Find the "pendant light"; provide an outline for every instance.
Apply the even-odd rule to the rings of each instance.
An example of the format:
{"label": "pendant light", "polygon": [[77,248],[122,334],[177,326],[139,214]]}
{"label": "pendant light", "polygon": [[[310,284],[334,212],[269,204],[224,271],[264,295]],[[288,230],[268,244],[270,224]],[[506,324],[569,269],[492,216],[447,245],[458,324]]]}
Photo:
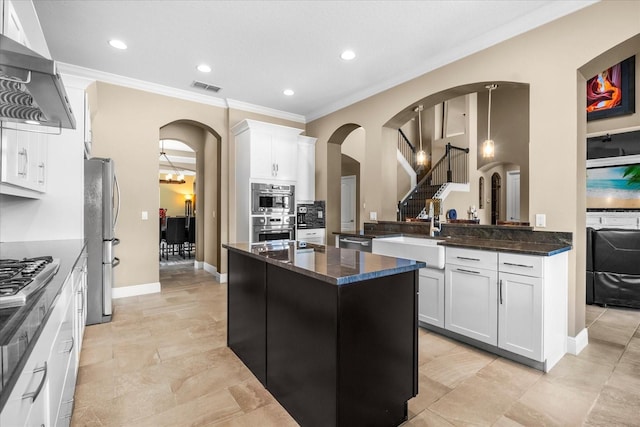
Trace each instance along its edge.
{"label": "pendant light", "polygon": [[419,104],[414,110],[418,116],[418,131],[419,135],[420,149],[416,155],[416,161],[418,165],[422,166],[426,165],[427,161],[427,157],[426,153],[423,149],[422,144],[422,138],[421,117],[421,113],[423,110],[423,106]]}
{"label": "pendant light", "polygon": [[[167,173],[164,180],[162,179],[159,180],[160,183],[173,184],[183,184],[186,182],[184,178],[184,174],[178,170],[170,160],[164,150],[164,140],[161,140],[161,144],[160,161],[163,161],[163,156],[165,161],[169,164],[174,173]],[[175,172],[176,179],[174,179],[174,174]]]}
{"label": "pendant light", "polygon": [[487,139],[483,142],[482,149],[482,157],[486,159],[493,159],[495,152],[494,146],[494,142],[491,138],[490,126],[491,122],[491,107],[492,91],[496,89],[499,86],[495,84],[492,84],[485,86],[488,91],[488,114],[487,135]]}

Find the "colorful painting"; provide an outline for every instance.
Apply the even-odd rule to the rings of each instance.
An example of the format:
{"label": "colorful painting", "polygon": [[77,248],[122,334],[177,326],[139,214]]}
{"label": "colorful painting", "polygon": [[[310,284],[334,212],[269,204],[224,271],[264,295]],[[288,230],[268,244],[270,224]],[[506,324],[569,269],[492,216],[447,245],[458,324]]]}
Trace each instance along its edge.
{"label": "colorful painting", "polygon": [[628,164],[630,165],[600,167],[587,169],[587,209],[640,209],[640,164]]}
{"label": "colorful painting", "polygon": [[603,71],[587,81],[587,100],[586,111],[588,120],[605,118],[619,115],[628,114],[635,112],[635,55]]}

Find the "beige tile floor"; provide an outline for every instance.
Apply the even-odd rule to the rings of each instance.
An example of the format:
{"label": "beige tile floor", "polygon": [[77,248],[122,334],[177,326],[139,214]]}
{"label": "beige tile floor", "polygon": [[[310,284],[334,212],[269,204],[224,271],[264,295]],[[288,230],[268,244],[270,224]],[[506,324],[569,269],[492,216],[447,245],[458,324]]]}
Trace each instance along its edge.
{"label": "beige tile floor", "polygon": [[[226,285],[215,282],[208,273],[193,269],[192,265],[180,263],[161,267],[162,293],[114,300],[114,315],[111,323],[87,327],[82,348],[72,426],[270,426],[285,427],[298,425],[226,346]],[[419,395],[409,401],[410,418],[403,426],[495,425],[500,426],[622,426],[640,425],[640,311],[587,306],[590,345],[578,356],[566,355],[548,375],[421,329],[419,335]]]}

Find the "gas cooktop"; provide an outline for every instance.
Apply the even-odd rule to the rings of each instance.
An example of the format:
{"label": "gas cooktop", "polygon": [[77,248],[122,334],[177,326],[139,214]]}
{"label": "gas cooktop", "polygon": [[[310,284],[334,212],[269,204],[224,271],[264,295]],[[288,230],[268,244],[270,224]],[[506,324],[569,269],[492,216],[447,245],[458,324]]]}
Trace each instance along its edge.
{"label": "gas cooktop", "polygon": [[58,270],[60,263],[58,259],[54,259],[49,256],[18,260],[10,259],[4,259],[0,260],[0,309],[10,307],[17,307],[25,304],[28,296],[43,287],[55,274]]}

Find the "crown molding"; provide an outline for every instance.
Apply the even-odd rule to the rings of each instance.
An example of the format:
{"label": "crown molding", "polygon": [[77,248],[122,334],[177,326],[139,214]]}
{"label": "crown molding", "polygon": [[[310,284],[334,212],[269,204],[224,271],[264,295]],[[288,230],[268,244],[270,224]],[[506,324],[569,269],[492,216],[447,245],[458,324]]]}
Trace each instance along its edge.
{"label": "crown molding", "polygon": [[92,69],[78,66],[66,63],[58,62],[57,66],[60,73],[72,77],[85,79],[90,82],[95,81],[99,81],[171,97],[213,106],[223,108],[228,108],[265,115],[271,117],[283,119],[301,123],[306,123],[305,116],[300,115],[231,99],[214,97],[207,95],[203,95],[189,91],[174,88],[158,84]]}
{"label": "crown molding", "polygon": [[228,108],[265,115],[276,118],[288,120],[299,123],[306,123],[306,118],[302,115],[292,113],[248,103],[227,98],[226,100]]}

